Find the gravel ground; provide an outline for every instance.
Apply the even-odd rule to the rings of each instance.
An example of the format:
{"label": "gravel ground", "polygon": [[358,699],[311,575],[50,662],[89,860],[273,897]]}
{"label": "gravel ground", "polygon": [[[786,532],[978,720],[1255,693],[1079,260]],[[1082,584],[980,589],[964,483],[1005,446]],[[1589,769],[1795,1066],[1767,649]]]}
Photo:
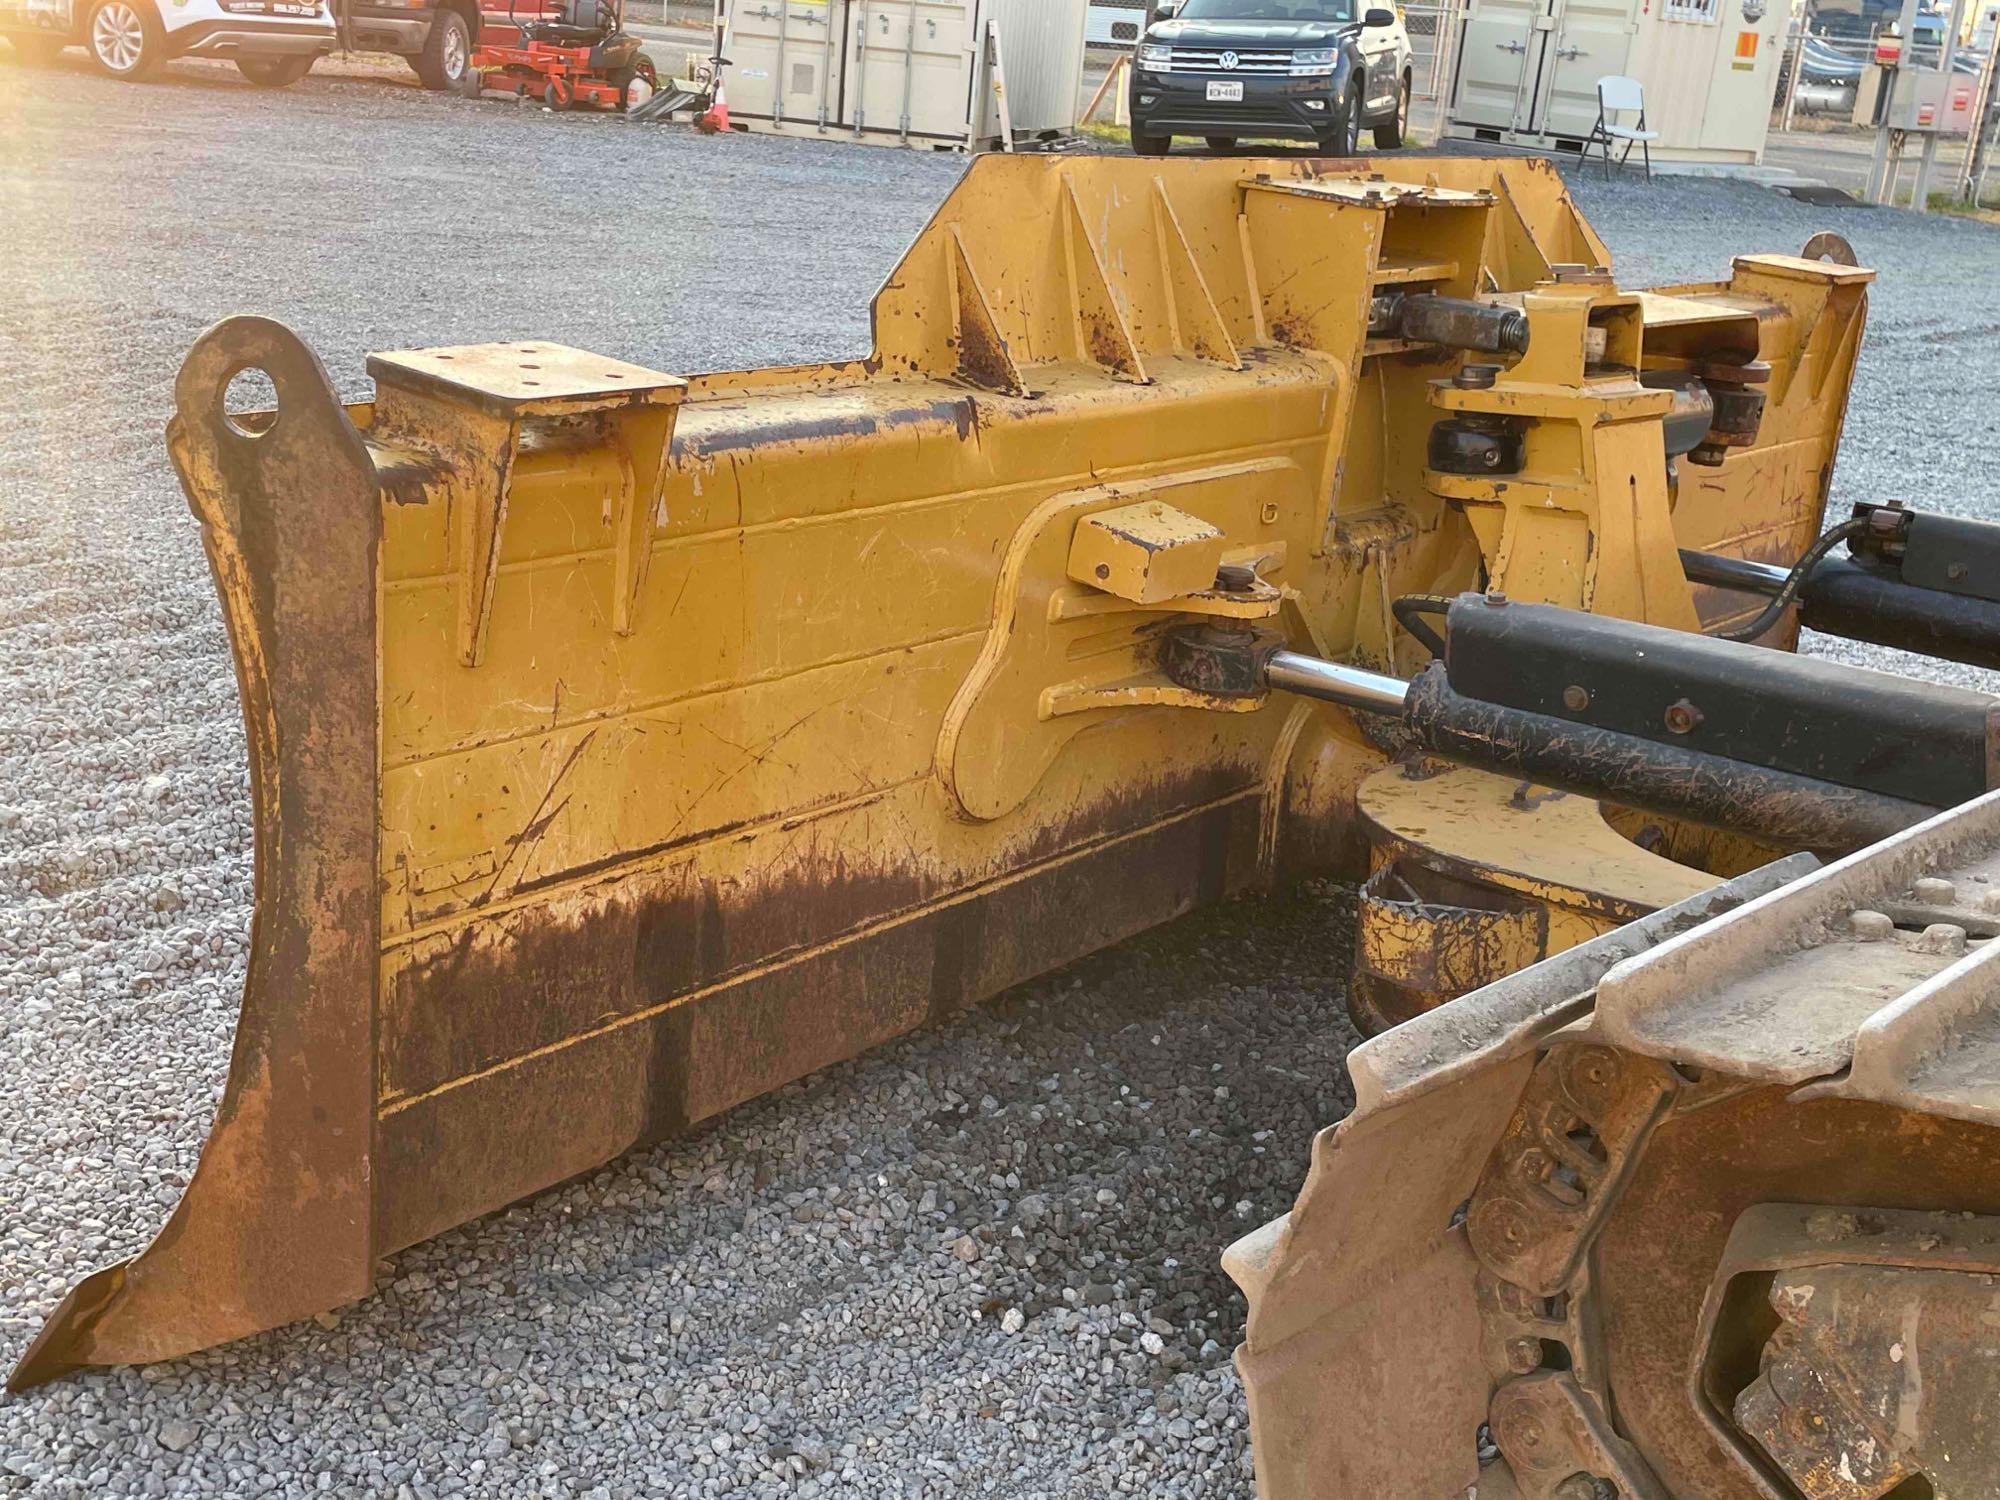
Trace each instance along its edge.
{"label": "gravel ground", "polygon": [[[1346,903],[1322,888],[1232,904],[1025,986],[984,1010],[793,1086],[693,1135],[397,1257],[376,1296],[335,1316],[155,1369],[92,1374],[0,1403],[0,1492],[456,1494],[1245,1495],[1250,1468],[1230,1359],[1243,1306],[1215,1264],[1220,1244],[1289,1204],[1312,1130],[1344,1112]],[[961,168],[955,158],[651,130],[321,78],[274,96],[217,69],[184,65],[153,89],[0,65],[0,207],[17,267],[0,318],[0,1136],[0,1358],[10,1362],[74,1278],[146,1241],[192,1169],[225,1068],[242,968],[251,876],[243,744],[220,616],[160,439],[174,368],[204,325],[233,310],[267,311],[297,327],[356,396],[366,350],[530,336],[563,340],[668,370],[817,358],[862,348],[868,295]],[[1808,209],[1748,188],[1584,181],[1579,191],[1630,282],[1722,274],[1728,248],[1789,250],[1832,221],[1884,272],[1837,492],[1840,498],[1898,496],[1991,511],[2000,382],[2000,233],[1961,221]]]}

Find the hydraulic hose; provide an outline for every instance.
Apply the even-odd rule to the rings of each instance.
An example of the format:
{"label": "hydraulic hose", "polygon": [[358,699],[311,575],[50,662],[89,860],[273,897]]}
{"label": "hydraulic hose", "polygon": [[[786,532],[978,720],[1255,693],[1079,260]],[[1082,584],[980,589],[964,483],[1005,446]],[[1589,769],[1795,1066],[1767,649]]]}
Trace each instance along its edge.
{"label": "hydraulic hose", "polygon": [[1392,602],[1391,611],[1396,621],[1404,630],[1428,649],[1434,658],[1442,659],[1445,654],[1446,644],[1444,638],[1423,616],[1448,614],[1453,596],[1427,593],[1401,596]]}
{"label": "hydraulic hose", "polygon": [[1771,628],[1796,601],[1809,576],[1822,560],[1837,546],[1866,529],[1868,523],[1865,518],[1857,518],[1839,525],[1822,535],[1799,559],[1763,611],[1746,624],[1715,633],[1718,638],[1741,642],[1753,640]]}

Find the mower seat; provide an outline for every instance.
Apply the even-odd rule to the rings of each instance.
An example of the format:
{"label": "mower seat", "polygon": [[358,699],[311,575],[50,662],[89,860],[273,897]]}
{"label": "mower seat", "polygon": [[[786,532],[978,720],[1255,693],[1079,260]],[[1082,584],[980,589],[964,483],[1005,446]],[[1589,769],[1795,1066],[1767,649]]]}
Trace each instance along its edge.
{"label": "mower seat", "polygon": [[523,40],[558,47],[593,47],[605,39],[604,30],[594,26],[587,27],[559,21],[532,22],[520,29]]}
{"label": "mower seat", "polygon": [[565,16],[532,21],[521,29],[524,39],[562,47],[578,47],[593,46],[616,33],[616,11],[602,0],[569,0]]}

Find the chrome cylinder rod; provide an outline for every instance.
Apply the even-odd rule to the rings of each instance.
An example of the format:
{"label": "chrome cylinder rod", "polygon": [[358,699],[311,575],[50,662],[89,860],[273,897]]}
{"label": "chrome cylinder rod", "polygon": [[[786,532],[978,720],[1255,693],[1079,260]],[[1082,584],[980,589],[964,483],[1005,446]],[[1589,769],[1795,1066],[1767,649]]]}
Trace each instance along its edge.
{"label": "chrome cylinder rod", "polygon": [[1409,684],[1399,679],[1306,655],[1282,650],[1271,656],[1266,673],[1269,686],[1361,711],[1399,717],[1404,710]]}

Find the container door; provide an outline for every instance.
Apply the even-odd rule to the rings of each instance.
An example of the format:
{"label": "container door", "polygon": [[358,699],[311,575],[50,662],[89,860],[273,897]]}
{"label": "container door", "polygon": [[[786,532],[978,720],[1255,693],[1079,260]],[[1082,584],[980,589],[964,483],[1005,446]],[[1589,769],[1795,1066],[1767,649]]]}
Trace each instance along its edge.
{"label": "container door", "polygon": [[968,8],[962,0],[851,0],[847,56],[846,125],[860,133],[901,139],[964,141],[967,129],[967,76],[971,56]]}
{"label": "container door", "polygon": [[787,128],[837,124],[844,50],[840,43],[841,12],[848,0],[733,0],[728,49],[733,64],[726,77],[731,111],[746,118],[772,120]]}
{"label": "container door", "polygon": [[[1638,21],[1633,0],[1555,0],[1555,22],[1543,71],[1545,80],[1532,128],[1542,134],[1580,141],[1588,136],[1599,115],[1595,84],[1602,76],[1628,74],[1632,38]],[[1637,123],[1633,117],[1623,116],[1623,124]],[[1657,112],[1649,108],[1649,119]]]}
{"label": "container door", "polygon": [[1542,56],[1549,33],[1548,0],[1473,0],[1463,25],[1456,90],[1451,115],[1455,123],[1504,131],[1528,128],[1532,105],[1538,89]]}

